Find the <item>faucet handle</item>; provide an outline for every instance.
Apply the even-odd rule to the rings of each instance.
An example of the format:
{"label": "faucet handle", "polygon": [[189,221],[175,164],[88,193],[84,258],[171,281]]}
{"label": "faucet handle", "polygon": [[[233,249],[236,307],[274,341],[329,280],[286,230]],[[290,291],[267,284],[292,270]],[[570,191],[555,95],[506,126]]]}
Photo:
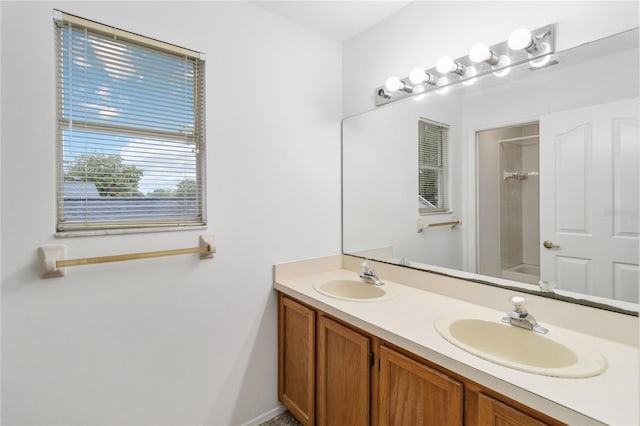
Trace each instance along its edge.
{"label": "faucet handle", "polygon": [[525,297],[518,295],[514,295],[509,299],[510,301],[514,306],[514,311],[517,313],[526,313],[526,311],[525,307],[527,299]]}
{"label": "faucet handle", "polygon": [[541,292],[553,293],[556,286],[556,283],[552,281],[541,280],[537,282],[539,287]]}
{"label": "faucet handle", "polygon": [[366,260],[361,263],[362,273],[369,274],[373,273],[374,272]]}

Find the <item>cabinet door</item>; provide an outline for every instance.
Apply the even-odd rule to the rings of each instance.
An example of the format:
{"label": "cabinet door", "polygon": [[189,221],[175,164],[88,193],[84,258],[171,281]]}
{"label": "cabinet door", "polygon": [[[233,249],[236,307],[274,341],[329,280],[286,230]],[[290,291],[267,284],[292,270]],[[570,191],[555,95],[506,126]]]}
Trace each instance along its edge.
{"label": "cabinet door", "polygon": [[278,398],[301,423],[308,425],[314,425],[314,403],[315,371],[314,367],[315,359],[315,311],[279,294],[278,346],[279,370],[278,377]]}
{"label": "cabinet door", "polygon": [[370,395],[370,339],[324,316],[320,315],[318,320],[317,373],[317,424],[333,426],[364,426],[369,425]]}
{"label": "cabinet door", "polygon": [[542,426],[548,424],[542,422],[527,414],[495,399],[489,396],[483,394],[479,394],[478,399],[478,425],[487,426]]}
{"label": "cabinet door", "polygon": [[462,425],[463,419],[463,384],[427,366],[409,358],[389,348],[382,346],[380,350],[379,397],[379,426],[409,426],[428,425],[439,426]]}

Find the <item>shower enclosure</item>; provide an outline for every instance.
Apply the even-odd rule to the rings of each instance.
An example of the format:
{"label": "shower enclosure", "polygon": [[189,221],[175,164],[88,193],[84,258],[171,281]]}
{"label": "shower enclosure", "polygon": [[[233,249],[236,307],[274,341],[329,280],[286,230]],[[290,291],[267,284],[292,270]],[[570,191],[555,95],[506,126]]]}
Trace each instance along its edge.
{"label": "shower enclosure", "polygon": [[538,122],[490,130],[477,132],[478,211],[478,273],[537,285],[540,278],[540,262],[539,239],[540,232],[539,177],[539,151]]}

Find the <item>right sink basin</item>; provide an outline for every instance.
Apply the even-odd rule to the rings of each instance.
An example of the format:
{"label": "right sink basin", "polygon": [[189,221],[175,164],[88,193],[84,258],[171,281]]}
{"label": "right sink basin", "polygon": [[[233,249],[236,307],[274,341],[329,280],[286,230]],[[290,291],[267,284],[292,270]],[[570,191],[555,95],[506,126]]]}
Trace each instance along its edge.
{"label": "right sink basin", "polygon": [[544,335],[508,324],[503,323],[498,320],[492,321],[481,319],[450,316],[441,316],[435,320],[435,328],[445,339],[464,350],[489,361],[523,371],[548,376],[574,378],[592,377],[602,373],[607,367],[606,361],[598,351],[566,336],[562,336],[562,341],[554,337],[553,330]]}

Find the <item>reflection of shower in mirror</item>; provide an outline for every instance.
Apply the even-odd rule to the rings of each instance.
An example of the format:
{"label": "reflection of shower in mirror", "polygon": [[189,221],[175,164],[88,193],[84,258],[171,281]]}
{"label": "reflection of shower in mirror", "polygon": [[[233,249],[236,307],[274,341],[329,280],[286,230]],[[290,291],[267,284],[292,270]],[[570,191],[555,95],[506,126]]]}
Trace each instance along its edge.
{"label": "reflection of shower in mirror", "polygon": [[534,284],[540,279],[539,240],[539,157],[538,150],[539,144],[538,123],[531,123],[514,126],[478,132],[478,183],[479,187],[478,214],[479,221],[478,234],[478,247],[483,247],[478,252],[478,270],[480,274]]}

